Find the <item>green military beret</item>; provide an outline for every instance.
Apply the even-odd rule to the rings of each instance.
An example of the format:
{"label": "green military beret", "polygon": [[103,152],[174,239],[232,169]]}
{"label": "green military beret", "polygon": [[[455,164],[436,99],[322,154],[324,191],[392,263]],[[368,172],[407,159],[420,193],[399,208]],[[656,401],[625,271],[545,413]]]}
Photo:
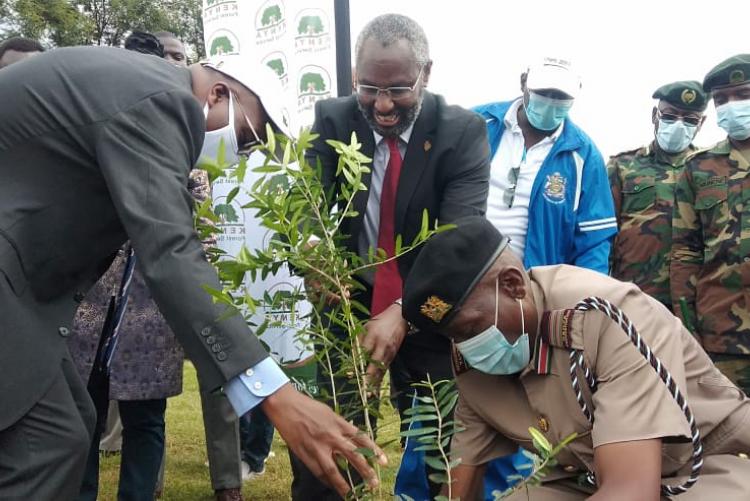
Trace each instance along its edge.
{"label": "green military beret", "polygon": [[678,108],[694,111],[702,112],[706,109],[708,102],[708,98],[699,81],[678,81],[672,83],[666,84],[658,88],[652,95],[653,98],[663,100],[672,105]]}
{"label": "green military beret", "polygon": [[456,228],[435,235],[424,245],[408,275],[403,287],[402,312],[404,318],[421,330],[428,330],[447,325],[459,310],[471,292],[509,243],[509,238],[502,235],[486,218],[479,216],[468,216],[455,221]]}
{"label": "green military beret", "polygon": [[750,54],[740,54],[731,57],[722,62],[709,71],[704,80],[703,84],[703,88],[706,92],[710,92],[717,87],[747,83],[750,83]]}

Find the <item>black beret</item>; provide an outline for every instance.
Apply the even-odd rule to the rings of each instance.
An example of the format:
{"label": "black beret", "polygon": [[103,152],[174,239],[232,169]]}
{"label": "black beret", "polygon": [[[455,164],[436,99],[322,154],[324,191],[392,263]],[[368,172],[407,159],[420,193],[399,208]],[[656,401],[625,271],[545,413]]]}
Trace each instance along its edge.
{"label": "black beret", "polygon": [[708,96],[703,90],[701,83],[697,81],[677,81],[659,87],[652,95],[653,98],[662,100],[678,108],[694,111],[704,111],[708,103]]}
{"label": "black beret", "polygon": [[710,92],[717,87],[747,83],[750,83],[750,54],[740,54],[731,57],[722,62],[709,71],[703,82],[703,88],[705,92]]}
{"label": "black beret", "polygon": [[447,325],[477,284],[508,244],[509,238],[502,235],[488,220],[480,216],[471,216],[454,221],[456,228],[435,235],[423,246],[405,282],[402,301],[404,318],[421,330],[433,330],[438,327]]}

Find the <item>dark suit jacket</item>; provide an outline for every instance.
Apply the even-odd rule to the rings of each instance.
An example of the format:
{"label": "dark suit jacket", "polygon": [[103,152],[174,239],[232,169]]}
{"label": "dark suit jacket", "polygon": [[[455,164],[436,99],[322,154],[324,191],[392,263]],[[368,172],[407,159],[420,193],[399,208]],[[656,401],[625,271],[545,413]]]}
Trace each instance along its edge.
{"label": "dark suit jacket", "polygon": [[[489,151],[485,122],[477,113],[455,106],[448,106],[441,96],[425,92],[422,109],[415,123],[403,161],[396,198],[395,233],[402,235],[403,242],[410,244],[421,230],[423,210],[427,208],[432,228],[436,220],[444,224],[469,215],[485,215],[489,185]],[[325,141],[332,138],[349,144],[353,130],[362,146],[362,153],[373,159],[375,147],[373,132],[358,108],[355,96],[316,102],[314,132],[320,135],[306,155],[314,166],[316,156],[321,161],[324,185],[338,187],[345,179],[336,177],[337,154]],[[346,219],[341,227],[342,234],[348,235],[347,246],[352,252],[358,252],[359,237],[363,229],[369,191],[360,191],[355,196],[353,207],[359,213],[357,217]],[[406,338],[405,345],[420,346],[416,353],[424,353],[424,349],[447,353],[448,339],[428,332],[421,332]],[[398,258],[399,273],[405,280],[420,248]],[[372,289],[365,283],[365,290],[358,299],[369,308]],[[371,175],[367,174],[363,182],[370,188]]]}
{"label": "dark suit jacket", "polygon": [[129,237],[138,255],[140,269],[156,301],[208,388],[215,388],[268,355],[239,316],[216,323],[222,311],[202,288],[203,283],[219,289],[216,271],[207,263],[192,221],[192,200],[187,189],[188,175],[201,150],[205,127],[201,106],[192,94],[190,73],[158,58],[114,48],[79,47],[55,50],[0,70],[0,320],[0,429],[7,427],[23,415],[46,392],[65,352],[65,342],[77,304],[73,298],[89,288],[106,268],[112,255]]}
{"label": "dark suit jacket", "polygon": [[[397,190],[395,232],[402,235],[404,243],[412,242],[421,229],[423,209],[428,209],[432,228],[435,220],[445,224],[467,215],[485,215],[489,185],[489,151],[485,122],[478,114],[456,106],[448,106],[442,97],[425,91],[422,109],[415,123],[403,162]],[[313,166],[315,157],[321,160],[325,186],[337,185],[346,180],[336,178],[337,157],[335,151],[324,141],[333,139],[349,143],[352,131],[356,132],[358,140],[362,145],[362,153],[372,158],[375,148],[373,132],[359,110],[355,95],[347,97],[316,102],[313,132],[321,134],[307,154]],[[342,232],[349,236],[347,243],[349,249],[357,253],[360,232],[365,230],[363,225],[369,191],[361,191],[354,197],[354,210],[358,212],[358,217],[346,219],[342,226]],[[416,250],[401,257],[398,264],[401,275],[405,279],[417,255]],[[369,173],[364,180],[369,189],[370,177]]]}

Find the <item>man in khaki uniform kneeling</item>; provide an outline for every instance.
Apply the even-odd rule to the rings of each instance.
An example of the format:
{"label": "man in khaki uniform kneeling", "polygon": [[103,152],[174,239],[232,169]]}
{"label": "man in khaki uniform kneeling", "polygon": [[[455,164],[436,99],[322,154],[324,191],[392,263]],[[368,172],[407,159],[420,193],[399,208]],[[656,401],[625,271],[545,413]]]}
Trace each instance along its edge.
{"label": "man in khaki uniform kneeling", "polygon": [[[538,428],[553,445],[575,432],[578,437],[556,457],[560,464],[546,477],[542,486],[529,488],[530,500],[668,500],[661,487],[682,485],[692,473],[694,448],[702,453],[702,468],[695,484],[677,498],[681,501],[713,499],[725,501],[750,499],[750,400],[719,371],[693,337],[665,307],[630,283],[621,282],[595,272],[565,265],[538,267],[526,272],[520,260],[507,248],[508,239],[481,217],[470,217],[456,222],[458,228],[434,236],[421,252],[404,286],[404,317],[419,328],[436,328],[454,341],[454,367],[460,396],[455,416],[465,429],[453,438],[452,453],[462,461],[453,471],[452,497],[466,501],[480,498],[485,465],[492,459],[515,452],[519,446],[533,451],[529,427]],[[640,352],[621,326],[601,311],[576,311],[578,301],[593,296],[623,311],[658,360]],[[573,389],[570,351],[581,354],[595,381],[592,392],[580,366],[574,370],[581,390],[581,403]],[[656,370],[668,381],[674,381],[692,412],[700,439],[691,429],[674,388],[671,392]],[[523,489],[508,500],[527,499]]]}

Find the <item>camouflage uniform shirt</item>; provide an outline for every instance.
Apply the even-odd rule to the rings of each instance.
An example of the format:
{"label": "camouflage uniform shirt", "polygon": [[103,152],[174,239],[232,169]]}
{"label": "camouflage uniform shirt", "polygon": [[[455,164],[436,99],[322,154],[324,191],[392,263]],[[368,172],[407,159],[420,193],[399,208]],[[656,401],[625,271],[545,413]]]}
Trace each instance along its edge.
{"label": "camouflage uniform shirt", "polygon": [[672,214],[674,203],[674,189],[678,174],[682,171],[687,156],[695,150],[692,146],[682,154],[668,155],[653,144],[644,147],[621,153],[610,158],[607,167],[619,230],[614,242],[611,257],[611,275],[620,280],[633,282],[644,291],[671,309],[669,277]]}
{"label": "camouflage uniform shirt", "polygon": [[681,314],[678,306],[680,297],[686,298],[691,319],[706,351],[711,353],[750,354],[750,175],[750,162],[726,140],[708,149],[699,151],[689,158],[676,186],[672,239],[671,292],[675,312]]}

